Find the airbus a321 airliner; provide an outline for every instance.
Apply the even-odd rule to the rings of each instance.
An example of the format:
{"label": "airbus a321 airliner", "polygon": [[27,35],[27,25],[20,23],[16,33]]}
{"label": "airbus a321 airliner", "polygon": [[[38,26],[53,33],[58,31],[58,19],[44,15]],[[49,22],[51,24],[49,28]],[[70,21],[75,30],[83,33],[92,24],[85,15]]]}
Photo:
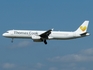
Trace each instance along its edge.
{"label": "airbus a321 airliner", "polygon": [[44,42],[44,44],[47,44],[47,41],[45,40],[66,40],[79,38],[84,37],[90,35],[87,31],[88,26],[89,22],[90,21],[85,20],[87,21],[84,21],[82,25],[75,31],[71,32],[63,31],[53,31],[53,29],[47,30],[48,31],[34,30],[8,30],[7,32],[3,33],[3,36],[8,38],[12,38],[12,43],[13,41],[13,39],[16,38],[24,38],[31,39],[35,42]]}

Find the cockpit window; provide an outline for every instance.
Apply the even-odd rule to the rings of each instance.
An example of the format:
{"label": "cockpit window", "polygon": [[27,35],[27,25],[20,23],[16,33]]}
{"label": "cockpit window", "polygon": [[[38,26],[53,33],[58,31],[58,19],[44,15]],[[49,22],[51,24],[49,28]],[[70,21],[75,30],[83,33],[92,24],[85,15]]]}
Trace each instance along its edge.
{"label": "cockpit window", "polygon": [[10,33],[8,31],[5,33]]}

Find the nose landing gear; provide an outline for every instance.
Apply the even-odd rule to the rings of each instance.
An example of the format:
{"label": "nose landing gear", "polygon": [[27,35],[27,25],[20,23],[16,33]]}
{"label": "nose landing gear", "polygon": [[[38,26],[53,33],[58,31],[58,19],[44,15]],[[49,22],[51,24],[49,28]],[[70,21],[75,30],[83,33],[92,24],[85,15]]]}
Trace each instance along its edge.
{"label": "nose landing gear", "polygon": [[13,39],[12,37],[11,43],[13,43]]}

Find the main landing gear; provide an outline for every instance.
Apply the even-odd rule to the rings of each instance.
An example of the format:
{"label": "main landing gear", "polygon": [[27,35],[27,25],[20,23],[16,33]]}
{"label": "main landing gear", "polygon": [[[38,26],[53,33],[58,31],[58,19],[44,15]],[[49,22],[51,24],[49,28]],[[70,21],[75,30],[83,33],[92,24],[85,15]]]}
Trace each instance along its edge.
{"label": "main landing gear", "polygon": [[47,43],[46,39],[41,39],[42,42],[44,42],[44,44],[48,44]]}
{"label": "main landing gear", "polygon": [[47,42],[48,41],[44,40],[44,44],[47,44]]}

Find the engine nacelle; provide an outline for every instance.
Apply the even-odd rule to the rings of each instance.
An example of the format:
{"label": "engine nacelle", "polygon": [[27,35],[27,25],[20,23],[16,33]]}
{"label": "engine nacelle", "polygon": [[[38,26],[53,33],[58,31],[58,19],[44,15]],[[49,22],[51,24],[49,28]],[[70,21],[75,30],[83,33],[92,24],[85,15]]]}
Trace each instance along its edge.
{"label": "engine nacelle", "polygon": [[36,42],[43,42],[43,41],[39,39],[36,39],[32,41]]}
{"label": "engine nacelle", "polygon": [[32,38],[34,42],[42,42],[41,38],[40,40],[41,37],[36,35],[32,35]]}
{"label": "engine nacelle", "polygon": [[42,38],[40,36],[32,35],[32,39],[35,40]]}

